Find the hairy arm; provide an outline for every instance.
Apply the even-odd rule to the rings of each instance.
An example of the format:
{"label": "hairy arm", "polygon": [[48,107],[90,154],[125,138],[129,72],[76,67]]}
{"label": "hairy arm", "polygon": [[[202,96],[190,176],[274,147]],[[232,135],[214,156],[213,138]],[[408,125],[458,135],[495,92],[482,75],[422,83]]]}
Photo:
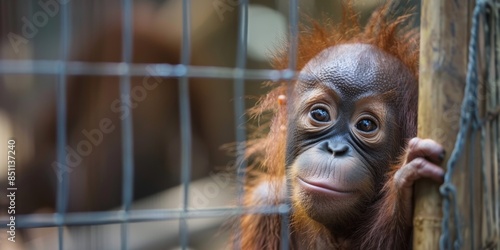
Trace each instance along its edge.
{"label": "hairy arm", "polygon": [[[240,237],[241,241],[240,243],[241,249],[280,249],[281,219],[279,214],[250,213],[243,216],[241,220],[241,225],[242,231]],[[284,179],[273,178],[273,179],[261,176],[252,187],[248,188],[245,194],[244,204],[246,208],[251,208],[271,206],[275,206],[285,201],[286,189]]]}
{"label": "hairy arm", "polygon": [[409,249],[411,244],[410,240],[412,223],[413,201],[413,187],[415,182],[419,179],[424,178],[428,178],[439,183],[443,183],[444,170],[438,166],[442,163],[444,156],[444,151],[442,146],[431,140],[425,139],[413,138],[409,143],[403,164],[391,171],[389,178],[382,191],[384,195],[375,208],[376,216],[373,216],[373,221],[368,224],[368,234],[361,241],[360,249]]}

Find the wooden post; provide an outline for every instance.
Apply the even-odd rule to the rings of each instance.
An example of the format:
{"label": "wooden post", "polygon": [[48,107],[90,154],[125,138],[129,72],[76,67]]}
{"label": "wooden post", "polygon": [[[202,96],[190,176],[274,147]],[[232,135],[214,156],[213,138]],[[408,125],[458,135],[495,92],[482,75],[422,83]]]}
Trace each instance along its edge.
{"label": "wooden post", "polygon": [[[420,55],[418,138],[430,138],[437,141],[445,147],[447,155],[445,161],[447,161],[453,149],[460,122],[460,106],[462,101],[466,76],[470,20],[473,1],[469,0],[422,0]],[[422,180],[417,183],[415,189],[415,199],[413,245],[414,250],[426,250],[439,249],[439,240],[441,233],[442,209],[442,201],[439,192],[439,186],[430,180]]]}

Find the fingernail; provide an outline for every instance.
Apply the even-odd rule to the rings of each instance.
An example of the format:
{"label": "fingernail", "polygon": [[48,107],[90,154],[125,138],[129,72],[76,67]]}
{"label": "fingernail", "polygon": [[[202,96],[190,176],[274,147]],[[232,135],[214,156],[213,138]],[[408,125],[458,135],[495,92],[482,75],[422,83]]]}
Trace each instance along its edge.
{"label": "fingernail", "polygon": [[439,156],[440,161],[443,161],[445,157],[446,153],[446,152],[444,149]]}

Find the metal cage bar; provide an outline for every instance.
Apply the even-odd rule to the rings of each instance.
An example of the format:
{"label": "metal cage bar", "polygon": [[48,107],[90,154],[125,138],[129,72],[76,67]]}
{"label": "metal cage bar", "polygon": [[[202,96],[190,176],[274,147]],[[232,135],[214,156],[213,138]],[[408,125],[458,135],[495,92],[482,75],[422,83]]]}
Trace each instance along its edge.
{"label": "metal cage bar", "polygon": [[[66,126],[67,118],[67,104],[66,100],[67,70],[66,63],[69,59],[70,35],[70,16],[68,4],[61,6],[60,26],[61,24],[60,41],[61,45],[60,56],[62,63],[59,64],[59,68],[57,84],[57,135],[56,148],[57,146],[57,160],[62,163],[65,163],[66,154],[65,151],[65,147],[67,144],[67,130]],[[69,179],[68,172],[62,169],[58,169],[60,178],[57,184],[57,198],[56,202],[57,220],[63,222],[58,227],[58,244],[60,250],[64,249],[64,234],[63,227],[68,204],[69,188]]]}
{"label": "metal cage bar", "polygon": [[[237,166],[236,175],[238,188],[237,193],[239,206],[243,206],[244,188],[244,182],[246,174],[247,163],[244,156],[246,148],[246,130],[244,126],[246,121],[245,116],[245,104],[244,100],[245,90],[245,80],[243,76],[243,73],[246,67],[247,42],[248,30],[248,0],[241,0],[239,3],[238,37],[236,61],[236,73],[233,85],[234,107],[237,150]],[[234,248],[239,249],[241,248],[240,236],[238,237],[234,243]],[[238,226],[236,235],[241,235],[241,225]]]}
{"label": "metal cage bar", "polygon": [[126,116],[121,118],[122,155],[122,211],[125,218],[121,225],[121,249],[124,250],[128,249],[128,218],[131,205],[133,198],[133,182],[134,166],[133,135],[132,120],[131,99],[130,95],[131,89],[131,77],[129,71],[129,66],[132,61],[133,51],[133,42],[132,38],[133,34],[132,27],[133,20],[132,9],[132,0],[122,0],[122,30],[122,65],[124,73],[120,78],[120,97],[123,103],[127,103],[124,108]]}
{"label": "metal cage bar", "polygon": [[[189,210],[189,184],[191,176],[191,169],[192,145],[191,122],[190,104],[189,85],[189,80],[187,76],[181,76],[179,84],[179,102],[180,108],[179,112],[180,116],[181,140],[181,176],[180,176],[183,189],[182,200],[182,215],[179,222],[180,238],[180,243],[183,250],[186,249],[189,241],[188,232],[187,214]],[[191,39],[190,35],[191,29],[190,14],[191,8],[191,4],[190,0],[182,0],[182,35],[181,58],[181,65],[185,71],[190,63],[191,51]]]}
{"label": "metal cage bar", "polygon": [[[105,76],[121,76],[127,74],[131,76],[155,76],[169,78],[177,78],[181,77],[198,78],[235,79],[240,77],[246,80],[268,80],[272,81],[287,80],[292,78],[288,69],[284,70],[254,69],[240,69],[225,67],[219,67],[195,66],[191,65],[154,63],[148,64],[130,63],[128,74],[124,69],[122,63],[103,62],[94,63],[71,61],[66,63],[66,75],[82,75]],[[2,60],[0,63],[0,74],[11,75],[31,74],[48,75],[55,75],[59,74],[59,69],[63,63],[59,61],[45,60]],[[155,67],[155,71],[147,71],[146,66]]]}
{"label": "metal cage bar", "polygon": [[[289,55],[288,76],[291,78],[287,80],[289,85],[296,78],[295,73],[297,66],[298,35],[299,32],[298,27],[298,0],[290,0],[289,5],[289,44],[290,42],[289,51]],[[289,198],[288,198],[285,205],[284,203],[281,207],[281,239],[289,239],[290,230],[289,227],[290,221],[289,217],[289,213],[291,208],[291,202]],[[288,240],[282,240],[281,249],[285,250],[290,248]],[[286,197],[290,197],[289,192],[290,192],[289,188],[286,189],[287,195]],[[289,186],[288,180],[286,180],[286,186]]]}

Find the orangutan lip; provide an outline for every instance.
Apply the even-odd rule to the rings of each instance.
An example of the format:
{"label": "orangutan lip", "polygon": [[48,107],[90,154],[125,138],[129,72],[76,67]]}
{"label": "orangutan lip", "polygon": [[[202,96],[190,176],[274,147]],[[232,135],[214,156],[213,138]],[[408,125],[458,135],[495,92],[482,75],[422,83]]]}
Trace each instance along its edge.
{"label": "orangutan lip", "polygon": [[336,189],[336,188],[325,183],[319,182],[307,181],[299,177],[297,177],[298,181],[306,190],[315,192],[319,192],[324,194],[333,195],[350,195],[354,192],[350,191],[345,191]]}

